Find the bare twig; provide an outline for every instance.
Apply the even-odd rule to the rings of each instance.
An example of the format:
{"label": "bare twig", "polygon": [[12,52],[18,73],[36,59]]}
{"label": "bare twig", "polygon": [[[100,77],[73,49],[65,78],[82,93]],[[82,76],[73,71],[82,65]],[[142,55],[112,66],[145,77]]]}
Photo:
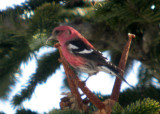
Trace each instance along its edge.
{"label": "bare twig", "polygon": [[[131,43],[132,39],[136,37],[135,36],[134,34],[130,34],[129,32],[128,37],[129,35],[129,39],[127,43],[124,48],[121,58],[119,64],[119,68],[123,70],[124,72],[126,64],[128,56]],[[121,86],[122,80],[117,77],[116,78],[112,92],[111,97],[112,100],[118,101],[120,92],[120,88]],[[123,72],[120,72],[121,76],[123,76]]]}
{"label": "bare twig", "polygon": [[75,97],[78,103],[79,109],[81,110],[85,110],[85,111],[89,108],[87,106],[83,104],[83,99],[82,101],[79,91],[78,93],[78,88],[77,87],[73,81],[73,76],[74,78],[76,74],[75,73],[73,70],[71,70],[67,62],[63,56],[60,45],[58,42],[55,46],[55,47],[59,49],[60,55],[60,59],[59,60],[63,65],[66,75],[67,79],[67,81],[69,85],[71,92]]}

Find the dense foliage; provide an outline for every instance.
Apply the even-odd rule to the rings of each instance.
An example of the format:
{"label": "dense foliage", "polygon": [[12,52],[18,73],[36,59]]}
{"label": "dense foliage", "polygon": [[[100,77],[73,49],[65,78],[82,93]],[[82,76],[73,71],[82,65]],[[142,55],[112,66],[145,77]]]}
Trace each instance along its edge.
{"label": "dense foliage", "polygon": [[[23,63],[27,63],[33,56],[37,56],[36,53],[42,47],[46,46],[45,42],[47,38],[51,33],[53,28],[61,24],[66,24],[74,27],[88,38],[96,47],[102,51],[109,50],[110,52],[113,63],[118,64],[120,56],[127,39],[127,33],[130,32],[135,33],[137,38],[133,41],[126,70],[126,76],[128,71],[132,70],[133,61],[137,60],[141,62],[141,66],[139,70],[139,76],[138,74],[139,81],[137,85],[140,88],[136,90],[127,90],[120,94],[119,104],[126,107],[122,112],[143,113],[141,109],[136,107],[143,105],[143,108],[150,107],[154,109],[148,108],[149,111],[156,111],[160,108],[158,103],[160,100],[157,96],[160,90],[155,88],[160,81],[160,55],[159,51],[160,47],[160,1],[158,0],[125,0],[121,1],[117,0],[108,0],[103,2],[79,0],[75,1],[65,0],[28,0],[20,6],[16,6],[13,8],[7,8],[6,10],[0,11],[0,91],[0,99],[7,99],[9,93],[17,81],[15,77],[21,75],[20,65]],[[31,77],[24,89],[23,89],[13,97],[12,102],[14,106],[21,106],[24,100],[29,99],[34,91],[37,84],[45,82],[51,74],[55,72],[59,68],[60,64],[58,61],[59,55],[57,51],[45,55],[37,60],[38,64],[36,72]],[[157,80],[159,82],[154,84],[153,79]],[[53,46],[53,41],[48,46]],[[148,97],[152,99],[143,99]],[[126,106],[133,102],[130,106]],[[148,93],[152,93],[149,96]],[[136,101],[140,99],[141,101]]]}

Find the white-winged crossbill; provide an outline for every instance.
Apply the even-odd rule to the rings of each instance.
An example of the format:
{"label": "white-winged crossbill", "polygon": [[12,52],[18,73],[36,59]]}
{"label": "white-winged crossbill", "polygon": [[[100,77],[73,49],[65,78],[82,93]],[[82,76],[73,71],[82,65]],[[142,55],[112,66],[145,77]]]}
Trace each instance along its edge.
{"label": "white-winged crossbill", "polygon": [[89,74],[89,76],[90,76],[99,72],[99,71],[103,71],[112,75],[114,75],[118,77],[129,85],[128,83],[120,74],[121,71],[124,72],[116,66],[110,62],[104,57],[103,56],[100,51],[96,50],[93,45],[76,30],[73,28],[69,26],[60,26],[53,29],[52,36],[47,40],[55,39],[55,35],[58,40],[61,46],[63,55],[69,64],[74,68],[79,71],[84,72]]}

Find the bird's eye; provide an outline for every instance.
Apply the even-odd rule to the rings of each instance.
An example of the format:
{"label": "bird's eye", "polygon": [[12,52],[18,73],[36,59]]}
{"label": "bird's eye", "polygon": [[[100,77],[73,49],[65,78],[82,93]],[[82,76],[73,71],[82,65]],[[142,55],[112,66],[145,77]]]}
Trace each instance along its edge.
{"label": "bird's eye", "polygon": [[60,30],[56,30],[55,33],[57,36],[61,31]]}
{"label": "bird's eye", "polygon": [[54,33],[56,36],[61,34],[65,32],[66,33],[70,35],[71,33],[71,31],[67,30],[55,30]]}

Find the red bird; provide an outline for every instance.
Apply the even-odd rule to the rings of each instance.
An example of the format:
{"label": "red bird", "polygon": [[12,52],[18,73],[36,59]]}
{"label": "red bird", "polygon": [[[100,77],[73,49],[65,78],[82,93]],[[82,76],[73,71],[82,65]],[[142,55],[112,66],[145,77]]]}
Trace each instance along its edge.
{"label": "red bird", "polygon": [[76,30],[73,28],[69,26],[61,26],[54,28],[52,35],[47,41],[53,39],[57,38],[61,46],[63,55],[70,65],[77,70],[83,72],[88,73],[89,76],[95,74],[100,71],[103,71],[110,74],[114,75],[118,77],[124,81],[129,85],[127,81],[120,75],[120,72],[121,70],[110,62],[104,57],[103,56],[100,51],[96,50],[93,45]]}

